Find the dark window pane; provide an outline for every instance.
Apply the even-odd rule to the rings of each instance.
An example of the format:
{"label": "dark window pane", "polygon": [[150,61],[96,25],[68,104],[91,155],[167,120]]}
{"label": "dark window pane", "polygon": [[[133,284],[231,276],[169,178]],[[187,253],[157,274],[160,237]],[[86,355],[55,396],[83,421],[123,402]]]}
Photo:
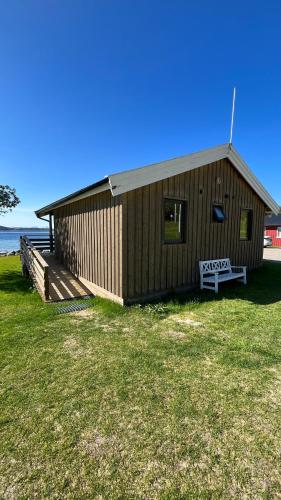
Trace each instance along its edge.
{"label": "dark window pane", "polygon": [[184,202],[182,201],[164,199],[164,238],[165,242],[182,242],[183,240],[184,211]]}
{"label": "dark window pane", "polygon": [[224,211],[222,206],[214,206],[213,209],[213,220],[216,222],[222,223],[224,221],[225,217]]}
{"label": "dark window pane", "polygon": [[243,209],[241,212],[240,221],[240,239],[246,240],[250,240],[251,239],[251,235],[252,215],[252,211]]}

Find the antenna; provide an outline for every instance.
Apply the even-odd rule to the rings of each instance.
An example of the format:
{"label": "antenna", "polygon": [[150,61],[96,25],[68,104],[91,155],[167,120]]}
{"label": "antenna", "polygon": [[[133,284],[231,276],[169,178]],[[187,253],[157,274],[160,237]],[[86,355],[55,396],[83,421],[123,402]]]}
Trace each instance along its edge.
{"label": "antenna", "polygon": [[233,144],[232,143],[233,129],[234,118],[235,104],[236,93],[236,89],[234,86],[233,93],[232,109],[231,120],[230,134],[229,145]]}

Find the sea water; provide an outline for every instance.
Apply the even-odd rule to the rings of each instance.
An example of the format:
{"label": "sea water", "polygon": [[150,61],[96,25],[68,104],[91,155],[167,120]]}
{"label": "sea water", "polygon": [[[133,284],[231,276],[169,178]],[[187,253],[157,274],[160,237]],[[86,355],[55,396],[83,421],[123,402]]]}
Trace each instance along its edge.
{"label": "sea water", "polygon": [[20,249],[20,236],[26,235],[32,238],[36,237],[37,238],[46,238],[49,234],[48,230],[44,231],[44,230],[39,231],[33,230],[35,231],[26,231],[0,231],[0,252],[5,252],[16,251]]}

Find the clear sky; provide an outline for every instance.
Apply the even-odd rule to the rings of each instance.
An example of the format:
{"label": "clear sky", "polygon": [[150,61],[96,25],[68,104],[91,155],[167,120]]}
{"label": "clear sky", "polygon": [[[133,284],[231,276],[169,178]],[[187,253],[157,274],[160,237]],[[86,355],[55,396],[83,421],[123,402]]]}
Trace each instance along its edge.
{"label": "clear sky", "polygon": [[116,171],[148,164],[220,144],[228,141],[233,85],[237,86],[237,103],[233,143],[277,202],[281,203],[281,0],[238,0],[234,2],[202,0],[140,0],[32,0],[12,0],[0,2],[0,182],[16,188],[23,203],[12,214],[0,218],[0,225],[43,225],[33,215],[33,210]]}

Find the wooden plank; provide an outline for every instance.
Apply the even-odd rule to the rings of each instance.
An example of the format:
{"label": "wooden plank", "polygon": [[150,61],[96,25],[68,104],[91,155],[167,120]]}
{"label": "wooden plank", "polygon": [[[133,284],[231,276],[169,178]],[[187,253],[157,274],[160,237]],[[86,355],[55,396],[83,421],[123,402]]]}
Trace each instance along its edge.
{"label": "wooden plank", "polygon": [[[115,292],[117,295],[117,290],[119,290],[119,294],[123,299],[127,299],[128,295],[128,258],[129,260],[128,251],[128,238],[129,240],[128,231],[128,209],[127,192],[122,197],[121,205],[119,211],[121,221],[120,222],[120,226],[116,222],[116,207],[115,210],[115,232],[116,230],[120,231],[120,238],[121,242],[120,251],[117,251],[116,267],[120,262],[120,268],[115,270],[116,276],[116,287]],[[119,275],[123,277],[119,288],[117,284]],[[116,232],[115,237],[116,239]]]}
{"label": "wooden plank", "polygon": [[36,243],[36,244],[48,242],[48,243],[50,242],[50,238],[34,238],[30,237],[29,239],[33,244]]}
{"label": "wooden plank", "polygon": [[[122,264],[119,258],[120,257],[119,252],[119,216],[120,202],[119,198],[114,197],[112,200],[112,206],[111,219],[112,217],[111,226],[111,238],[112,256],[113,254],[111,271],[112,275],[112,293],[118,295],[120,294],[120,267]],[[122,297],[122,291],[121,294]]]}
{"label": "wooden plank", "polygon": [[118,200],[118,211],[117,209],[118,217],[118,239],[117,237],[118,246],[116,260],[116,273],[118,277],[118,285],[116,289],[117,295],[123,299],[123,280],[124,276],[123,269],[123,261],[122,257],[123,251],[123,244],[124,240],[123,235],[123,225],[124,221],[123,212],[124,206],[121,201],[121,197],[119,195]]}
{"label": "wooden plank", "polygon": [[[187,283],[192,283],[193,265],[192,257],[193,259],[192,250],[193,246],[192,243],[194,235],[193,234],[193,179],[192,175],[188,175],[188,173],[185,173],[185,188],[187,195],[186,209],[187,213],[186,234],[186,274],[184,278],[184,283],[189,282]],[[192,172],[189,173],[192,174]]]}
{"label": "wooden plank", "polygon": [[156,242],[155,238],[156,234],[156,183],[149,185],[149,199],[148,204],[149,202],[148,208],[149,212],[148,217],[148,291],[155,291],[155,250]]}
{"label": "wooden plank", "polygon": [[223,253],[224,257],[230,257],[229,250],[229,236],[230,238],[229,229],[229,223],[231,222],[229,218],[229,200],[228,187],[230,183],[230,169],[226,167],[225,160],[221,160],[220,164],[221,164],[222,175],[223,181],[222,192],[224,209],[226,218],[223,225],[224,226],[223,235]]}
{"label": "wooden plank", "polygon": [[84,225],[82,229],[83,229],[84,245],[84,271],[83,276],[85,276],[85,278],[89,280],[89,253],[90,255],[89,248],[89,234],[88,213],[88,198],[84,198],[83,202],[84,208]]}
{"label": "wooden plank", "polygon": [[149,186],[145,186],[142,190],[143,194],[142,203],[142,253],[141,257],[142,261],[141,286],[142,294],[146,294],[149,288],[148,274],[149,266],[149,227],[150,221],[149,216],[150,218],[149,195]]}
{"label": "wooden plank", "polygon": [[97,279],[96,283],[100,286],[101,286],[102,280],[101,257],[101,203],[100,196],[97,196],[97,250],[96,254],[97,262]]}
{"label": "wooden plank", "polygon": [[174,177],[174,196],[180,199],[181,196],[180,195],[181,190],[180,189],[180,183],[182,175],[178,175]]}
{"label": "wooden plank", "polygon": [[94,280],[94,264],[93,260],[94,252],[94,241],[93,234],[94,230],[93,221],[94,217],[93,202],[93,197],[89,197],[91,198],[88,198],[88,216],[89,238],[88,258],[89,266],[89,279],[92,283]]}
{"label": "wooden plank", "polygon": [[75,204],[73,204],[73,220],[71,232],[71,235],[69,235],[69,238],[72,238],[73,242],[73,253],[74,253],[72,261],[72,265],[71,267],[67,266],[68,268],[69,269],[75,273],[75,275],[80,275],[81,271],[81,254],[80,247],[78,242],[80,238],[79,225],[80,214],[78,213],[79,207],[78,203]]}
{"label": "wooden plank", "polygon": [[65,229],[66,235],[66,255],[67,267],[71,267],[71,259],[73,254],[71,251],[71,240],[72,242],[71,233],[71,206],[67,206],[65,207],[66,225]]}
{"label": "wooden plank", "polygon": [[102,202],[102,197],[100,197],[100,209],[99,213],[100,219],[100,253],[99,257],[100,269],[100,283],[99,283],[102,288],[105,288],[105,283],[104,262],[104,216],[103,212],[104,210]]}
{"label": "wooden plank", "polygon": [[208,218],[207,209],[209,202],[206,196],[206,178],[208,166],[203,166],[199,170],[198,202],[201,208],[201,213],[200,222],[198,228],[200,241],[199,250],[199,254],[198,258],[202,261],[205,257],[206,253],[208,250],[206,246],[206,227],[209,222]]}
{"label": "wooden plank", "polygon": [[92,257],[92,264],[93,272],[92,270],[93,276],[93,282],[97,282],[97,196],[93,196],[92,199],[92,208],[93,212],[92,217]]}
{"label": "wooden plank", "polygon": [[26,251],[32,255],[37,262],[39,266],[43,269],[48,266],[47,265],[46,262],[41,255],[37,250],[31,247],[27,247]]}
{"label": "wooden plank", "polygon": [[80,240],[79,242],[81,246],[82,252],[82,264],[81,275],[84,276],[87,274],[87,270],[86,251],[86,236],[85,232],[86,226],[86,218],[85,203],[85,199],[81,199],[81,207],[82,215],[80,219]]}
{"label": "wooden plank", "polygon": [[183,249],[185,245],[179,245],[177,251],[177,253],[175,257],[177,260],[176,267],[176,271],[173,277],[173,287],[175,287],[179,286],[183,283],[182,278],[183,258]]}
{"label": "wooden plank", "polygon": [[94,294],[113,301],[122,305],[124,305],[124,301],[121,297],[114,294],[106,290],[94,283],[89,282],[84,278],[79,276],[79,280]]}
{"label": "wooden plank", "polygon": [[104,229],[103,233],[104,239],[103,237],[104,253],[103,261],[104,271],[104,288],[108,290],[108,285],[109,281],[108,272],[109,271],[108,266],[108,256],[107,235],[107,210],[108,212],[105,196],[104,194],[103,199],[103,215]]}
{"label": "wooden plank", "polygon": [[116,277],[115,266],[117,258],[116,252],[117,253],[115,238],[115,218],[116,198],[114,197],[111,198],[110,211],[110,232],[109,236],[110,250],[111,259],[110,260],[110,264],[111,270],[110,268],[111,276],[111,293],[116,293]]}
{"label": "wooden plank", "polygon": [[189,243],[190,223],[189,208],[190,210],[189,203],[190,203],[189,196],[189,187],[187,183],[187,177],[185,173],[181,175],[181,180],[180,184],[181,188],[180,195],[181,195],[181,199],[185,200],[185,224],[184,228],[185,234],[185,242],[182,248],[181,276],[180,283],[183,284],[186,282],[189,277],[189,267],[190,257],[188,253],[189,249]]}
{"label": "wooden plank", "polygon": [[135,191],[130,191],[132,192],[127,193],[128,209],[127,222],[128,220],[128,280],[128,297],[135,297],[135,241],[136,237],[135,214],[136,208]]}
{"label": "wooden plank", "polygon": [[111,196],[110,194],[110,199],[107,195],[108,200],[107,201],[107,252],[107,259],[108,279],[106,289],[111,292],[112,292],[112,267],[113,257],[111,249],[112,249],[111,230],[111,218],[112,214],[111,212],[112,208],[111,201]]}
{"label": "wooden plank", "polygon": [[162,262],[164,249],[163,238],[162,240],[163,223],[162,219],[163,213],[163,182],[161,181],[156,184],[155,212],[155,220],[156,224],[155,229],[155,267],[154,265],[155,272],[154,276],[155,290],[158,291],[161,289]]}
{"label": "wooden plank", "polygon": [[45,300],[48,300],[49,298],[49,267],[45,268],[44,269],[44,296]]}
{"label": "wooden plank", "polygon": [[233,264],[236,265],[237,251],[239,240],[238,234],[239,230],[239,214],[237,210],[237,175],[232,166],[227,162],[228,167],[230,171],[230,212],[229,216],[232,222],[229,225],[229,229],[230,243],[232,251],[232,256],[231,256]]}
{"label": "wooden plank", "polygon": [[142,210],[143,198],[142,200],[143,193],[143,189],[137,189],[135,195],[136,206],[135,215],[135,225],[136,229],[135,236],[135,255],[136,259],[135,264],[135,293],[140,296],[142,292],[142,267],[143,263],[142,256]]}
{"label": "wooden plank", "polygon": [[[164,218],[163,207],[164,199],[160,200],[160,204],[159,208],[160,214],[159,222],[161,229],[161,277],[160,288],[162,289],[166,289],[167,287],[167,261],[168,247],[169,245],[164,243],[163,238],[163,232]],[[163,198],[165,198],[170,196],[169,191],[169,183],[168,179],[166,179],[162,181],[163,191]]]}
{"label": "wooden plank", "polygon": [[41,276],[42,280],[43,278],[46,267],[43,268],[34,257],[30,254],[26,257],[26,261],[28,265],[28,267],[32,269],[32,273],[33,272],[37,275]]}
{"label": "wooden plank", "polygon": [[194,235],[195,251],[194,259],[195,269],[195,280],[197,283],[198,279],[198,262],[200,259],[200,243],[201,243],[200,239],[201,217],[201,201],[199,202],[198,203],[199,184],[199,173],[200,169],[198,169],[193,172],[195,172],[194,183],[194,204],[195,224],[196,230]]}

